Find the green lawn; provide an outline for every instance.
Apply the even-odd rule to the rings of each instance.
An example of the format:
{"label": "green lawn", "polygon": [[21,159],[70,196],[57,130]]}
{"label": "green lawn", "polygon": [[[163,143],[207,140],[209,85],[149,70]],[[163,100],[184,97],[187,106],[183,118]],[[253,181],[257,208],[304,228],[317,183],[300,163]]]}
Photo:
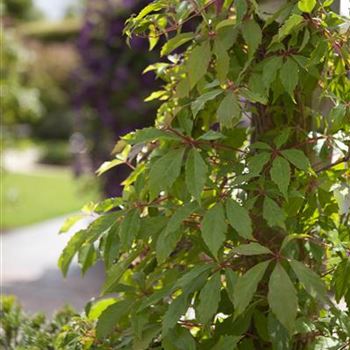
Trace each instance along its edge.
{"label": "green lawn", "polygon": [[71,172],[67,169],[52,170],[33,174],[23,174],[6,172],[1,174],[1,229],[4,230],[22,226],[34,223],[76,211],[80,209],[86,202],[97,199],[97,190],[91,190],[91,186],[84,181],[78,181],[73,179]]}

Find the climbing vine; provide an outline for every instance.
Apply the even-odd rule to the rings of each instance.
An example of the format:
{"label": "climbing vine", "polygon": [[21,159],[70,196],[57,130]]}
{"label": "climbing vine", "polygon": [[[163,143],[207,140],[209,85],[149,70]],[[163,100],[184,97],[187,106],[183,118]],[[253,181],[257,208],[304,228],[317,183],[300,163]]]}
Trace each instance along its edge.
{"label": "climbing vine", "polygon": [[[89,227],[76,233],[63,251],[59,264],[65,274],[76,253],[84,273],[98,258],[104,261],[107,273],[101,300],[87,304],[86,315],[96,319],[96,344],[107,344],[111,335],[119,349],[216,349],[279,349],[348,349],[350,342],[349,306],[350,302],[350,175],[349,168],[350,126],[349,39],[345,19],[330,11],[331,1],[314,0],[259,2],[252,0],[155,0],[128,21],[124,30],[128,38],[137,37],[148,38],[152,49],[162,37],[161,62],[148,66],[164,83],[161,90],[153,92],[148,100],[160,100],[155,126],[135,131],[122,137],[114,149],[115,158],[101,167],[100,173],[120,164],[127,164],[133,171],[123,183],[123,196],[87,206],[83,215],[98,215]],[[69,219],[62,231],[67,230],[79,217]]]}

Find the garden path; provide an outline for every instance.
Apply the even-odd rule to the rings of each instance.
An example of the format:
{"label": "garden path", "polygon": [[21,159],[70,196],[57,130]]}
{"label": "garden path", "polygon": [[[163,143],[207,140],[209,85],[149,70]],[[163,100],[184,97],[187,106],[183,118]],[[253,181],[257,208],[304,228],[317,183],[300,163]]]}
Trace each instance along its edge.
{"label": "garden path", "polygon": [[7,232],[1,235],[1,276],[2,294],[12,294],[19,298],[25,310],[31,313],[41,311],[49,315],[55,310],[68,303],[80,311],[89,299],[99,295],[100,288],[104,278],[103,266],[98,265],[91,269],[82,279],[78,265],[74,262],[67,278],[63,278],[57,266],[58,257],[73,232],[88,224],[87,220],[75,226],[73,231],[66,234],[58,235],[59,229],[66,217],[61,217],[52,220]]}

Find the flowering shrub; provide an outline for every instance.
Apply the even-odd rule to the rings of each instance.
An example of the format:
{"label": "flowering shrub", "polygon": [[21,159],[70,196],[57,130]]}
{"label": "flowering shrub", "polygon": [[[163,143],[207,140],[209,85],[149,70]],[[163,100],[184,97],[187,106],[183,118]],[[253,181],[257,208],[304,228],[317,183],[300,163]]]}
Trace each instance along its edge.
{"label": "flowering shrub", "polygon": [[[167,38],[161,50],[163,61],[149,66],[165,81],[162,89],[152,93],[151,98],[161,101],[154,127],[142,129],[122,137],[115,147],[116,158],[101,167],[100,173],[123,163],[134,170],[125,181],[122,196],[109,199],[88,208],[97,218],[88,228],[75,234],[61,255],[59,263],[64,275],[76,253],[84,272],[99,258],[105,262],[107,277],[102,292],[103,299],[93,304],[88,312],[97,315],[96,342],[106,342],[109,336],[117,338],[117,349],[224,349],[294,349],[348,349],[350,342],[350,300],[349,161],[350,131],[349,108],[350,94],[348,33],[342,33],[339,25],[345,21],[328,9],[330,2],[309,0],[258,3],[253,0],[197,0],[193,1],[155,0],[128,21],[125,32],[130,37],[146,37],[153,47],[161,36]],[[184,23],[195,23],[193,30],[183,29]],[[75,221],[77,217],[66,222],[65,230]],[[342,310],[335,304],[341,301]],[[118,297],[107,298],[112,293]]]}

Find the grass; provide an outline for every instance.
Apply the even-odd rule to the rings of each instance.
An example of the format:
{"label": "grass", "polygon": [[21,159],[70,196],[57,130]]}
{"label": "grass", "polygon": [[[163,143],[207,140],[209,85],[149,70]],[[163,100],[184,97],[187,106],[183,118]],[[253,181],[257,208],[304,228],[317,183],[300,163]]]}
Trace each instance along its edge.
{"label": "grass", "polygon": [[87,186],[86,179],[84,182],[73,179],[71,172],[67,169],[57,169],[59,170],[38,171],[33,174],[25,174],[5,172],[1,174],[1,229],[6,230],[35,223],[79,210],[86,202],[97,199],[97,190],[91,190],[91,186]]}

